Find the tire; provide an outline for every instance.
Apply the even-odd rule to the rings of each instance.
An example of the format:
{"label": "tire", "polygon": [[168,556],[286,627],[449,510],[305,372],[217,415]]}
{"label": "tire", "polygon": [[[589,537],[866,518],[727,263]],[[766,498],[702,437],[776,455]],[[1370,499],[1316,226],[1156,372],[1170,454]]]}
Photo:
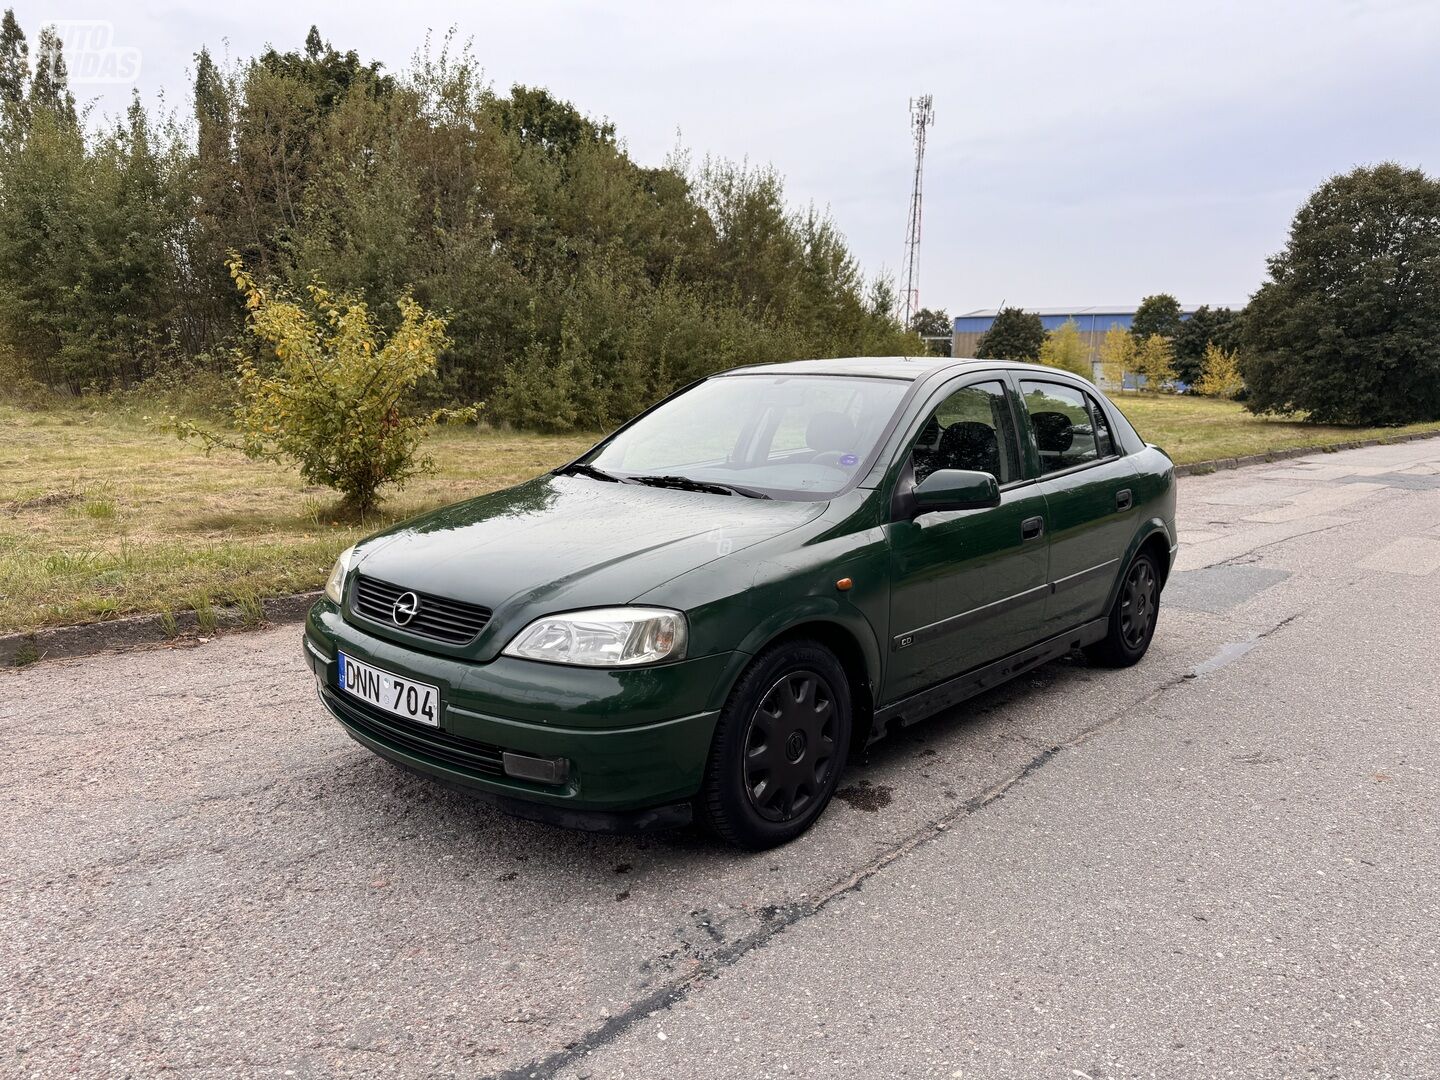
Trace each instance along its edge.
{"label": "tire", "polygon": [[1091,662],[1099,666],[1117,668],[1130,666],[1138,662],[1145,654],[1153,637],[1158,617],[1161,587],[1158,564],[1152,555],[1142,552],[1133,559],[1122,580],[1120,590],[1109,616],[1108,632],[1105,639],[1085,647],[1084,653]]}
{"label": "tire", "polygon": [[759,654],[735,685],[718,720],[697,807],[699,820],[714,834],[737,847],[758,851],[787,843],[807,830],[822,813],[833,794],[847,758],[852,727],[852,702],[846,673],[832,652],[812,640],[783,642]]}

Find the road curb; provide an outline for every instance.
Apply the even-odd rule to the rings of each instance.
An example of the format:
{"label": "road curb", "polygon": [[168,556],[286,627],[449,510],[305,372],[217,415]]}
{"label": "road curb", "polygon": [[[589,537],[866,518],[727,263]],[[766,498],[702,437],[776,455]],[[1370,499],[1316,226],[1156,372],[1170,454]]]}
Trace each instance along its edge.
{"label": "road curb", "polygon": [[22,667],[40,660],[83,658],[105,652],[192,642],[218,632],[255,629],[300,621],[322,593],[318,590],[266,599],[260,602],[260,614],[237,606],[213,609],[214,623],[202,634],[199,615],[194,611],[174,613],[168,625],[165,615],[142,615],[101,622],[53,628],[0,636],[0,667]]}
{"label": "road curb", "polygon": [[1323,446],[1271,451],[1261,454],[1209,460],[1176,466],[1175,471],[1176,476],[1208,475],[1217,471],[1227,470],[1340,451],[1423,440],[1440,437],[1440,430],[1359,440],[1354,440]]}
{"label": "road curb", "polygon": [[[198,615],[194,611],[175,614],[168,628],[162,615],[146,615],[0,636],[0,668],[24,666],[42,659],[76,659],[116,650],[153,647],[180,642],[191,642],[201,637]],[[1193,476],[1333,452],[1440,437],[1440,430],[1345,442],[1329,446],[1274,451],[1263,454],[1218,459],[1176,466],[1176,476]],[[262,600],[263,620],[238,607],[216,608],[214,631],[246,630],[300,621],[321,592],[317,590]]]}

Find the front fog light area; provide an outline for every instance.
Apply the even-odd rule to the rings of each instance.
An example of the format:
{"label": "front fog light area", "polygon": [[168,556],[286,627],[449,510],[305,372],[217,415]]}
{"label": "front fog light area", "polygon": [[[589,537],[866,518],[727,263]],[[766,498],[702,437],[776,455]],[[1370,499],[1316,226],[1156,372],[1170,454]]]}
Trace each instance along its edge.
{"label": "front fog light area", "polygon": [[569,761],[564,758],[547,758],[502,751],[502,764],[504,773],[510,777],[548,785],[557,785],[565,783],[569,777]]}

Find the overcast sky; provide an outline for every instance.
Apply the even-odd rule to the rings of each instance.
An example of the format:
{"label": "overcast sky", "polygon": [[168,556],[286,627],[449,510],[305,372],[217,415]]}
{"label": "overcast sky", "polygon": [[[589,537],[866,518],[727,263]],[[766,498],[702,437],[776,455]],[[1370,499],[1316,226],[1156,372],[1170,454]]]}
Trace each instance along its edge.
{"label": "overcast sky", "polygon": [[1028,306],[1131,304],[1147,293],[1170,290],[1185,303],[1243,303],[1264,277],[1264,258],[1281,245],[1293,210],[1328,174],[1384,159],[1440,170],[1440,3],[1424,0],[1333,0],[1172,3],[1165,0],[916,3],[833,0],[689,3],[624,0],[592,4],[548,0],[307,3],[251,0],[241,4],[19,2],[14,7],[29,38],[49,20],[108,20],[117,49],[139,49],[139,78],[128,84],[77,83],[76,96],[115,113],[136,84],[149,104],[161,89],[186,109],[195,50],[250,57],[267,43],[298,49],[311,22],[335,45],[402,69],[431,30],[468,36],[493,85],[542,84],[590,114],[610,118],[638,161],[657,164],[680,138],[693,153],[772,163],[786,176],[790,200],[827,205],[868,273],[901,265],[912,162],[906,101],[914,94],[933,93],[936,116],[926,163],[921,303],[956,313],[1006,302]]}

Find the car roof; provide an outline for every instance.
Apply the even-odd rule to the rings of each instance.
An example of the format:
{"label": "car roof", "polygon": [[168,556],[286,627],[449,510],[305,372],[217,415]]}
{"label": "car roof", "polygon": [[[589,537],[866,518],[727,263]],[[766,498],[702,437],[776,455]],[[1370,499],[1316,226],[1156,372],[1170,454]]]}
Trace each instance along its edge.
{"label": "car roof", "polygon": [[920,356],[914,357],[894,356],[890,357],[859,357],[799,360],[787,362],[752,365],[730,369],[717,374],[721,376],[745,374],[796,375],[830,375],[896,379],[912,381],[940,372],[962,373],[967,370],[992,370],[996,368],[1027,368],[1033,370],[1035,366],[1013,362],[941,357]]}

